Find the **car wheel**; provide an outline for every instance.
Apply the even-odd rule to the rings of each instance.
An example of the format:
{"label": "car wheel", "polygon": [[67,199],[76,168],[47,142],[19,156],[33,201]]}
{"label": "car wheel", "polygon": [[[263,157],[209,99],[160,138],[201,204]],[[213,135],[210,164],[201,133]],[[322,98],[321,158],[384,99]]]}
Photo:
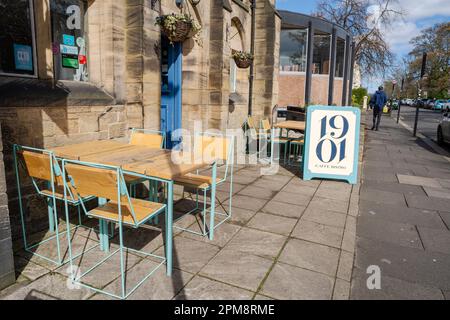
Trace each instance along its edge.
{"label": "car wheel", "polygon": [[442,146],[444,143],[444,139],[442,129],[440,125],[437,130],[437,140],[438,144]]}

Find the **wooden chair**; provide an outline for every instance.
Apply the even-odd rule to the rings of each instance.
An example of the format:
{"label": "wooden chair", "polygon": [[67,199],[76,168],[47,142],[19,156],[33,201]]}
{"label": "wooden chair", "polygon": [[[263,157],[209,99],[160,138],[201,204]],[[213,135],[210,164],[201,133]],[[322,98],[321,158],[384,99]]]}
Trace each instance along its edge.
{"label": "wooden chair", "polygon": [[153,130],[142,129],[132,128],[129,144],[133,145],[137,145],[144,146],[152,148],[165,149],[165,133],[161,131]]}
{"label": "wooden chair", "polygon": [[[268,139],[272,146],[273,145],[277,144],[278,145],[283,146],[284,154],[284,163],[288,162],[287,161],[287,151],[289,147],[290,139],[281,136],[281,130],[279,135],[274,135],[272,138],[272,131],[275,131],[272,128],[268,119],[262,119],[261,122],[261,127],[267,134],[269,138],[270,139]],[[272,150],[270,150],[270,153],[272,153]],[[272,140],[273,140],[273,144],[272,144]]]}
{"label": "wooden chair", "polygon": [[[64,259],[61,253],[61,238],[68,230],[61,232],[59,229],[59,221],[57,211],[56,201],[64,201],[64,185],[60,165],[52,152],[46,150],[17,145],[14,145],[14,164],[19,202],[19,207],[22,229],[22,233],[24,245],[24,249],[28,252],[50,262],[60,265],[64,264]],[[26,220],[24,216],[24,209],[21,185],[21,172],[20,168],[22,168],[28,178],[30,178],[33,186],[38,195],[46,200],[48,209],[49,231],[55,234],[43,240],[33,244],[28,243],[26,232]],[[68,189],[69,195],[67,200],[70,205],[77,207],[78,213],[78,224],[73,228],[85,227],[82,222],[80,207],[84,202],[94,199],[95,197],[91,195],[87,195],[80,197],[73,193],[73,189]],[[33,249],[42,244],[51,242],[55,238],[58,258],[54,259],[35,252]],[[44,182],[45,187],[42,186]]]}
{"label": "wooden chair", "polygon": [[[165,133],[161,131],[144,129],[132,128],[129,143],[132,145],[136,145],[143,146],[151,148],[160,149],[164,149],[166,144],[166,137]],[[126,181],[130,188],[130,192],[133,197],[137,196],[136,195],[136,186],[146,181],[144,179],[134,178],[125,176]],[[157,194],[158,187],[157,183],[149,182],[149,200],[154,201],[156,192]],[[155,223],[158,223],[156,218]]]}
{"label": "wooden chair", "polygon": [[211,159],[219,159],[224,163],[225,169],[223,177],[218,177],[214,183],[210,176],[190,173],[179,178],[175,179],[175,183],[184,187],[196,190],[196,207],[184,215],[186,216],[198,210],[199,208],[199,191],[203,193],[203,208],[201,212],[202,219],[201,232],[197,232],[188,228],[174,227],[197,235],[206,236],[210,232],[206,230],[207,198],[207,192],[211,190],[213,184],[220,185],[226,182],[229,175],[230,186],[228,204],[228,209],[227,211],[220,199],[215,198],[224,211],[215,213],[225,218],[216,225],[214,221],[214,230],[223,223],[231,218],[232,214],[233,177],[234,157],[234,137],[210,134],[206,133],[202,133],[195,136],[194,141],[194,153],[196,156],[201,155],[205,160],[205,157],[211,157]]}
{"label": "wooden chair", "polygon": [[[161,266],[166,262],[166,258],[149,253],[125,247],[123,243],[123,226],[138,228],[151,219],[163,213],[167,216],[167,209],[165,204],[132,198],[129,194],[122,169],[118,167],[75,161],[63,160],[63,176],[67,177],[64,190],[66,195],[68,190],[73,189],[80,198],[91,193],[100,198],[109,200],[103,205],[88,211],[82,203],[83,210],[89,217],[114,223],[118,225],[119,237],[119,248],[111,253],[81,275],[75,275],[73,266],[72,247],[69,240],[69,257],[72,274],[71,275],[72,279],[75,283],[105,294],[121,299],[125,299]],[[117,294],[96,288],[82,282],[81,279],[117,253],[120,253],[121,287],[121,293]],[[126,250],[158,259],[161,262],[147,274],[137,285],[127,292],[125,280],[126,278],[126,264],[125,250]],[[171,256],[171,251],[167,253],[167,257]],[[166,248],[172,245],[166,243]],[[132,175],[132,173],[127,173],[127,175]],[[65,213],[68,214],[67,208]]]}

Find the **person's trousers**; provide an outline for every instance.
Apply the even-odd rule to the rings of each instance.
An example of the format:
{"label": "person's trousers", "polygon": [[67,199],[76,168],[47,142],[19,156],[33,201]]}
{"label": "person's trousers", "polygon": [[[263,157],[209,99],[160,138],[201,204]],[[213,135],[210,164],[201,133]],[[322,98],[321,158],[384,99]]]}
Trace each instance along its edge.
{"label": "person's trousers", "polygon": [[373,128],[378,129],[380,124],[382,114],[382,110],[375,106],[373,109]]}

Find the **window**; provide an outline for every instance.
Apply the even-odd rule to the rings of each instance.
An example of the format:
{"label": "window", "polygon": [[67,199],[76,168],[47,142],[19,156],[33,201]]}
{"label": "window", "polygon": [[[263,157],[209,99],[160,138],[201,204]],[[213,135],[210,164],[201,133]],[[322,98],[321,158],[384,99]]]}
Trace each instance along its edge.
{"label": "window", "polygon": [[51,0],[52,37],[53,41],[52,45],[54,61],[55,79],[62,80],[88,81],[88,62],[87,55],[88,51],[86,25],[87,27],[86,14],[88,5],[86,0]]}
{"label": "window", "polygon": [[336,62],[335,77],[343,77],[344,70],[345,54],[345,40],[340,38],[337,38],[336,47]]}
{"label": "window", "polygon": [[282,30],[281,33],[280,56],[280,71],[302,72],[306,72],[307,56],[307,37],[308,33],[307,29],[295,29],[291,30]]}
{"label": "window", "polygon": [[331,35],[327,35],[315,34],[313,42],[314,42],[313,55],[313,67],[312,74],[322,74],[324,75],[329,74],[330,66],[330,59],[331,39]]}
{"label": "window", "polygon": [[230,93],[234,93],[238,90],[236,90],[237,84],[237,66],[233,58],[231,58],[230,61]]}
{"label": "window", "polygon": [[0,0],[0,12],[2,12],[2,16],[0,20],[0,74],[26,76],[36,76],[36,61],[34,29],[34,18],[32,0]]}

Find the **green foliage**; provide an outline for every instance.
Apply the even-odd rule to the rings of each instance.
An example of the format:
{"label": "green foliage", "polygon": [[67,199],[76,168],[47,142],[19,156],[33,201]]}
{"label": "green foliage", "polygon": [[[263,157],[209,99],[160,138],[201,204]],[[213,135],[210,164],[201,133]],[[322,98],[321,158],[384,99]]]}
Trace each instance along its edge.
{"label": "green foliage", "polygon": [[368,96],[368,92],[366,88],[360,87],[361,88],[356,88],[352,90],[352,105],[357,106],[362,106],[364,101],[364,96]]}

